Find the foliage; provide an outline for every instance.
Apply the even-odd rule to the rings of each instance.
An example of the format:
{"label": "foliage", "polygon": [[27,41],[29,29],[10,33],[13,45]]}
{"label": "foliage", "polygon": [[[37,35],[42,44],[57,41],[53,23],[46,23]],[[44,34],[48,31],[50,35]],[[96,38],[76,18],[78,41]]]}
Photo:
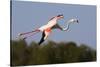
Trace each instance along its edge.
{"label": "foliage", "polygon": [[17,41],[11,40],[10,48],[12,49],[10,49],[11,53],[11,66],[16,66],[29,65],[33,65],[48,64],[53,64],[64,63],[68,63],[81,62],[85,62],[96,61],[96,50],[93,49],[83,44],[79,46],[77,46],[77,44],[73,42],[63,42],[57,43],[52,41],[48,41],[48,43],[40,45],[40,46],[35,42],[33,42],[29,45],[27,44],[25,40],[21,40]]}

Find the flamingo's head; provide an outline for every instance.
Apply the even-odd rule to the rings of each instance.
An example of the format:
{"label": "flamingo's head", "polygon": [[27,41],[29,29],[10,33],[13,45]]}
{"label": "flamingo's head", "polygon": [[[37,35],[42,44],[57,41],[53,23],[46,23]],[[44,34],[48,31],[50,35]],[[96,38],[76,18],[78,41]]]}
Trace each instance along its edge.
{"label": "flamingo's head", "polygon": [[64,18],[63,14],[59,14],[58,16],[57,14],[57,19],[59,19]]}
{"label": "flamingo's head", "polygon": [[72,19],[71,19],[67,22],[72,23],[76,23],[74,22],[79,23],[78,19],[74,18]]}

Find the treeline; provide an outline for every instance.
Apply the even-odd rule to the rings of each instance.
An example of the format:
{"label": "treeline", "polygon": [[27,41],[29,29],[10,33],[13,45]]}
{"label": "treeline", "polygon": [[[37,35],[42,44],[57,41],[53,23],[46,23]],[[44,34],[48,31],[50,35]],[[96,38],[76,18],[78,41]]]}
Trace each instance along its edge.
{"label": "treeline", "polygon": [[73,42],[62,42],[58,43],[51,41],[47,41],[49,42],[39,46],[36,42],[33,42],[29,45],[28,46],[25,40],[21,40],[17,41],[11,40],[10,48],[11,54],[10,52],[11,56],[11,64],[9,65],[13,66],[17,66],[21,65],[19,66],[26,65],[33,65],[48,64],[53,64],[64,63],[68,63],[81,62],[85,62],[96,61],[96,50],[93,49],[83,44],[79,46],[77,46],[77,44]]}

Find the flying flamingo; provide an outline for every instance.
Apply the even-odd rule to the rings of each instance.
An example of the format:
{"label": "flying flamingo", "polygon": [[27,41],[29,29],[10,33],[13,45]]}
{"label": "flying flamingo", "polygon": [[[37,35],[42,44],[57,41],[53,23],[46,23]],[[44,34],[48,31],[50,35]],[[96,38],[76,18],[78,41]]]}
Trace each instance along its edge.
{"label": "flying flamingo", "polygon": [[[47,24],[40,27],[41,28],[36,29],[33,31],[24,33],[20,33],[19,36],[20,36],[28,34],[35,32],[37,33],[38,32],[42,32],[42,37],[38,44],[40,45],[41,44],[45,41],[53,29],[60,29],[62,31],[67,31],[69,28],[70,23],[72,23],[77,22],[78,24],[78,20],[74,18],[75,19],[69,19],[71,20],[67,21],[67,27],[63,28],[57,23],[57,21],[63,18],[64,18],[63,14],[59,14],[61,15],[58,15],[50,19]],[[25,40],[27,37],[24,37]],[[31,34],[30,36],[32,36]]]}

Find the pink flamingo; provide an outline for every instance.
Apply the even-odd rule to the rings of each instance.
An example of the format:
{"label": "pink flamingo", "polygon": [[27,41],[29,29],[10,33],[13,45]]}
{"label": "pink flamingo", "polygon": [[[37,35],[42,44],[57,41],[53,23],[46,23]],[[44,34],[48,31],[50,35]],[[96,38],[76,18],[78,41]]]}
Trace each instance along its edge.
{"label": "pink flamingo", "polygon": [[[77,22],[78,24],[78,20],[74,18],[75,19],[71,19],[67,22],[67,24],[68,22],[67,27],[63,28],[57,23],[57,21],[65,17],[61,14],[62,15],[58,15],[50,19],[47,24],[40,27],[41,28],[36,29],[33,31],[24,33],[20,33],[19,36],[25,35],[28,34],[35,32],[37,33],[38,32],[42,32],[42,37],[38,44],[40,45],[41,44],[45,41],[53,29],[60,29],[62,31],[67,31],[69,28],[70,23]],[[24,37],[25,40],[27,37]],[[31,34],[30,36],[32,36]]]}

